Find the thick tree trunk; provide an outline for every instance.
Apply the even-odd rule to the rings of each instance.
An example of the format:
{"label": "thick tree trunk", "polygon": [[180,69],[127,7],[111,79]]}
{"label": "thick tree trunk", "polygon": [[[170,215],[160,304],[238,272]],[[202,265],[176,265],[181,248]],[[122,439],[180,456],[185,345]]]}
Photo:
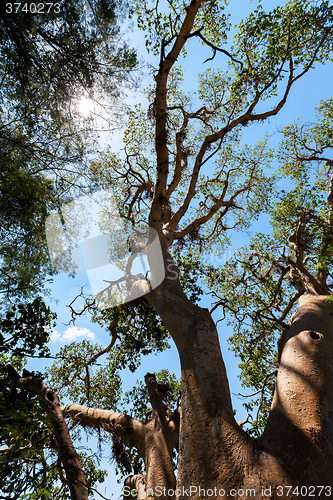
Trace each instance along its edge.
{"label": "thick tree trunk", "polygon": [[136,446],[145,460],[146,476],[134,476],[127,479],[125,484],[131,487],[125,496],[130,499],[132,489],[139,488],[138,496],[152,495],[163,500],[208,499],[215,498],[262,499],[330,498],[333,490],[333,304],[323,296],[306,295],[300,298],[300,306],[294,317],[282,353],[273,403],[264,436],[257,440],[250,438],[234,420],[226,374],[215,326],[207,310],[194,305],[185,297],[177,280],[169,273],[162,285],[148,295],[174,339],[179,351],[182,371],[182,392],[179,449],[180,456],[176,483],[171,464],[171,453],[177,441],[178,427],[177,417],[166,418],[165,408],[154,375],[147,374],[146,381],[153,408],[153,419],[145,425],[126,416],[107,411],[90,409],[77,405],[70,405],[63,409],[64,414],[70,414],[87,425],[99,425],[116,433]]}
{"label": "thick tree trunk", "polygon": [[171,453],[175,444],[174,421],[166,418],[164,405],[153,375],[147,374],[146,381],[153,408],[153,419],[145,425],[128,417],[72,405],[65,408],[64,413],[78,416],[83,423],[95,425],[99,417],[114,430],[119,426],[117,433],[137,446],[145,460],[146,476],[129,478],[126,484],[145,486],[147,494],[163,499],[209,499],[213,498],[262,499],[330,498],[333,488],[333,305],[326,296],[307,295],[300,297],[300,306],[292,321],[282,352],[274,399],[264,435],[258,440],[250,438],[234,420],[226,372],[215,326],[208,311],[191,303],[184,295],[172,262],[168,267],[165,281],[147,296],[172,336],[179,351],[182,375],[181,419],[179,437],[179,461],[176,485],[171,466]]}
{"label": "thick tree trunk", "polygon": [[177,498],[185,500],[190,492],[192,499],[212,498],[212,491],[215,498],[299,498],[303,485],[302,496],[310,498],[330,497],[333,487],[333,318],[333,305],[323,296],[308,295],[301,297],[299,310],[294,317],[282,354],[274,399],[266,430],[262,438],[256,441],[247,436],[234,420],[226,374],[215,326],[207,310],[194,305],[183,294],[177,281],[168,274],[164,283],[150,294],[149,300],[161,317],[177,345],[180,357],[182,373],[182,388],[180,442],[180,457],[177,478]]}
{"label": "thick tree trunk", "polygon": [[[190,488],[194,491],[200,487],[205,489],[224,488],[232,488],[242,482],[244,450],[253,448],[252,441],[238,425],[234,419],[228,382],[224,363],[222,357],[216,327],[208,311],[197,306],[190,302],[185,295],[178,280],[176,268],[169,255],[166,259],[169,264],[166,278],[160,286],[151,292],[148,299],[162,319],[176,344],[180,357],[182,376],[181,417],[179,448],[180,457],[177,476],[177,488],[181,498],[185,498]],[[192,492],[191,498],[195,498]]]}
{"label": "thick tree trunk", "polygon": [[[172,452],[174,447],[178,441],[178,436],[175,442],[173,428],[169,426],[169,422],[166,417],[166,407],[163,401],[163,396],[159,390],[155,375],[147,374],[145,380],[148,389],[150,400],[152,404],[153,416],[152,420],[146,424],[147,433],[146,434],[146,454],[145,458],[146,470],[147,492],[149,496],[149,489],[153,491],[156,485],[165,488],[165,491],[175,491],[176,480],[172,462]],[[174,498],[173,494],[165,496],[164,491],[160,498]]]}
{"label": "thick tree trunk", "polygon": [[333,492],[333,303],[325,296],[305,295],[300,298],[300,305],[291,325],[281,357],[273,403],[264,435],[262,439],[262,444],[282,467],[282,476],[278,474],[274,482],[278,484],[311,485],[331,486]]}

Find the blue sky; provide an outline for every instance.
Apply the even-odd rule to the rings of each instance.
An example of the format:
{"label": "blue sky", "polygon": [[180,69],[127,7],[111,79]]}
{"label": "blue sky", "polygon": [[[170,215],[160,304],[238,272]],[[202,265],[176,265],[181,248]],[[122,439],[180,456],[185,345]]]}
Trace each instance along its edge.
{"label": "blue sky", "polygon": [[[314,120],[314,108],[319,105],[320,100],[330,98],[332,94],[332,69],[330,65],[316,67],[316,71],[311,71],[292,88],[287,104],[279,114],[268,122],[247,127],[244,131],[244,141],[253,144],[259,141],[266,132],[273,134],[271,143],[276,146],[281,138],[279,131],[284,126],[298,119],[306,122]],[[89,284],[86,274],[78,274],[74,279],[64,274],[55,275],[50,295],[59,302],[49,301],[53,309],[58,315],[58,326],[52,336],[51,348],[54,353],[67,342],[85,338],[104,346],[109,343],[109,334],[97,325],[89,323],[89,317],[81,317],[77,319],[75,326],[68,324],[71,318],[67,306],[80,291],[81,287]],[[178,356],[176,349],[173,345],[169,350],[158,356],[149,355],[140,368],[133,374],[129,372],[124,372],[123,383],[124,390],[129,390],[137,379],[142,381],[145,374],[167,368],[172,372],[180,375]],[[219,322],[218,327],[222,350],[229,378],[231,393],[243,392],[237,378],[239,371],[237,366],[238,362],[228,348],[226,340],[232,332],[223,322]],[[211,54],[207,48],[193,51],[189,48],[187,60],[183,62],[185,74],[193,88],[196,81],[196,73],[205,70],[202,62]],[[237,234],[233,236],[232,245],[227,250],[227,256],[245,243],[251,233],[258,231],[264,232],[269,230],[267,215],[263,215],[251,229],[249,234]],[[155,58],[145,56],[144,49],[143,34],[135,30],[127,34],[131,45],[135,45],[144,58],[156,67],[159,63]],[[256,4],[243,0],[232,1],[232,12],[234,22],[245,16]],[[101,493],[109,499],[114,492],[113,498],[119,497],[121,487],[115,483],[115,475],[110,471],[110,476],[100,489]],[[243,420],[246,416],[240,400],[234,397],[232,402],[237,410],[237,420]],[[120,133],[110,137],[113,151],[121,147]],[[146,101],[142,94],[138,93],[130,98],[130,102]],[[216,58],[218,64],[227,64],[227,57],[219,54]],[[263,4],[267,9],[279,3],[268,0]],[[41,369],[38,362],[29,362],[28,368]],[[205,297],[202,302],[202,307],[210,307],[209,297]],[[218,309],[213,316],[216,321],[220,318]],[[110,469],[108,463],[102,462],[102,467]],[[96,442],[92,441],[92,447],[96,448]]]}

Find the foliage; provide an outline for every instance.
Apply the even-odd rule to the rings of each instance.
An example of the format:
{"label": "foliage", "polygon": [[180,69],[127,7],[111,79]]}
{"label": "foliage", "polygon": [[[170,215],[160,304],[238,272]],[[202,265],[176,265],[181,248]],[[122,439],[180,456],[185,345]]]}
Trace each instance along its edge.
{"label": "foliage", "polygon": [[[332,161],[329,157],[332,140],[332,100],[321,104],[316,126],[294,124],[286,128],[279,158],[280,171],[273,173],[268,169],[275,158],[267,136],[250,146],[242,138],[243,128],[276,116],[285,104],[293,85],[317,64],[331,61],[333,8],[328,2],[290,0],[266,13],[261,5],[240,23],[232,46],[226,2],[203,2],[192,25],[187,19],[191,6],[172,0],[165,5],[134,2],[130,8],[145,32],[147,49],[160,57],[154,84],[147,90],[148,110],[139,104],[128,112],[122,153],[105,152],[83,171],[83,156],[86,150],[85,133],[76,135],[75,101],[82,88],[95,97],[95,84],[117,96],[118,83],[135,61],[126,48],[112,50],[113,37],[118,34],[113,7],[107,2],[91,2],[98,9],[90,11],[87,4],[65,3],[59,21],[52,15],[39,23],[37,17],[29,14],[26,28],[21,18],[5,20],[1,26],[5,39],[2,67],[5,84],[0,103],[3,123],[0,133],[4,155],[4,172],[11,172],[2,187],[16,203],[16,217],[10,220],[9,202],[1,202],[1,209],[8,222],[2,237],[11,244],[4,247],[4,278],[9,294],[19,290],[25,300],[39,289],[47,269],[39,232],[48,209],[72,198],[74,186],[79,186],[84,171],[90,190],[113,188],[124,224],[133,231],[156,227],[180,270],[180,284],[191,301],[199,304],[206,283],[216,301],[235,328],[229,344],[240,358],[243,387],[256,391],[245,404],[248,412],[258,411],[250,432],[258,436],[264,428],[280,356],[275,347],[277,337],[284,334],[302,293],[331,294],[333,200]],[[111,309],[93,310],[92,320],[109,330],[112,342],[104,349],[87,341],[66,345],[49,371],[49,381],[62,399],[113,410],[122,408],[144,422],[149,420],[151,408],[146,388],[140,383],[121,400],[120,370],[127,368],[134,372],[146,354],[161,352],[169,346],[169,332],[145,297]],[[20,394],[7,387],[3,393],[4,419],[14,418],[4,432],[4,444],[15,436],[19,447],[29,440],[12,426],[28,411],[32,422],[40,430],[44,448],[53,449],[43,411],[35,396]],[[14,305],[2,321],[8,333],[7,346],[13,348],[18,339],[16,329],[28,326],[28,353],[43,346],[48,334],[41,335],[49,313],[41,304],[28,307]],[[272,235],[258,234],[220,270],[204,263],[208,252],[221,253],[229,240],[228,230],[247,230],[265,211],[271,215]],[[189,89],[181,61],[191,43],[211,49],[211,67],[199,75],[196,93]],[[113,434],[113,454],[121,474],[143,472],[143,463],[136,450]],[[169,386],[165,398],[169,413],[178,402],[180,382],[166,370],[157,375],[158,383]],[[46,479],[41,445],[37,439],[39,476],[30,475],[31,485],[48,496],[40,478]],[[35,341],[30,319],[39,307],[42,312]],[[103,480],[103,474],[87,461],[92,477]],[[25,257],[37,247],[42,249],[36,260]],[[41,55],[36,56],[41,38],[45,41]],[[8,488],[14,488],[15,464]],[[20,66],[22,50],[27,50],[26,61]],[[294,184],[287,194],[283,189],[290,180]],[[39,175],[41,171],[51,173],[50,181]],[[50,466],[49,483],[57,470]],[[25,188],[19,191],[19,180],[25,180]],[[14,25],[22,40],[14,36]],[[98,24],[100,12],[105,22]],[[101,73],[100,61],[106,62]]]}
{"label": "foliage", "polygon": [[0,76],[1,80],[0,103],[0,130],[1,170],[0,174],[1,264],[1,290],[4,296],[20,294],[25,298],[40,289],[47,273],[52,273],[48,260],[44,232],[45,216],[68,197],[68,191],[83,176],[84,158],[92,138],[92,129],[83,125],[79,115],[78,104],[82,95],[89,94],[96,100],[103,95],[115,108],[122,84],[136,63],[135,53],[119,43],[119,26],[116,13],[117,5],[109,0],[95,0],[91,2],[59,2],[60,12],[53,6],[44,14],[33,13],[31,1],[27,2],[27,13],[21,10],[8,12],[8,4],[1,4],[0,11]]}
{"label": "foliage", "polygon": [[116,333],[119,340],[115,345],[108,356],[114,362],[118,369],[123,369],[127,366],[133,373],[141,363],[141,357],[153,353],[161,352],[170,346],[168,341],[169,335],[165,327],[150,305],[142,299],[136,299],[136,300],[124,306],[120,306],[111,309],[97,310],[91,318],[103,327],[109,327],[113,320],[117,320]]}
{"label": "foliage", "polygon": [[2,243],[0,249],[1,268],[0,273],[0,283],[3,302],[13,301],[15,296],[24,300],[33,296],[41,287],[46,278],[46,274],[51,274],[52,270],[48,258],[45,237],[45,219],[49,210],[55,205],[55,195],[53,183],[40,175],[33,175],[20,163],[21,159],[16,157],[13,151],[10,164],[2,163],[0,178],[1,193],[0,202],[0,212],[1,224],[0,235]]}
{"label": "foliage", "polygon": [[0,319],[0,331],[1,351],[19,356],[34,355],[36,352],[42,356],[50,352],[46,344],[49,339],[49,332],[51,327],[55,325],[56,316],[44,302],[41,297],[37,297],[31,302],[23,304],[12,305]]}
{"label": "foliage", "polygon": [[[214,297],[216,306],[222,306],[223,318],[228,317],[228,324],[233,326],[234,333],[228,340],[235,355],[240,358],[241,380],[242,386],[255,393],[254,398],[246,401],[245,407],[252,416],[253,420],[252,431],[259,435],[264,428],[267,414],[270,404],[275,381],[273,377],[277,366],[276,342],[278,333],[281,328],[275,321],[274,309],[282,310],[288,303],[290,292],[290,283],[284,284],[283,288],[276,292],[279,281],[279,272],[269,268],[272,258],[278,250],[273,239],[261,234],[251,240],[250,248],[243,248],[219,270],[213,269],[207,273],[206,282]],[[257,406],[258,415],[253,414]],[[266,379],[267,374],[271,374],[271,378]],[[270,242],[270,247],[266,246]]]}
{"label": "foliage", "polygon": [[[227,37],[228,25],[224,5],[206,4],[197,16],[198,21],[189,37],[197,37],[215,53],[222,52],[229,57],[229,68],[221,70],[217,64],[200,75],[197,95],[191,97],[184,86],[184,73],[178,63],[170,71],[166,96],[166,126],[168,154],[174,173],[166,192],[165,209],[166,226],[178,222],[174,235],[174,245],[183,256],[189,248],[202,258],[207,251],[221,252],[228,239],[225,231],[230,228],[244,230],[263,212],[269,211],[272,215],[272,225],[281,228],[295,227],[295,216],[288,222],[284,213],[293,207],[297,221],[305,201],[295,202],[300,188],[306,196],[304,175],[300,186],[286,196],[282,193],[273,216],[276,175],[268,175],[267,168],[274,157],[266,138],[253,147],[241,144],[241,127],[274,116],[284,105],[292,85],[316,63],[330,60],[329,26],[333,18],[332,7],[326,2],[319,3],[291,1],[266,13],[261,5],[240,23],[231,52],[220,50]],[[244,385],[259,392],[260,411],[253,430],[257,433],[262,430],[273,387],[271,379],[267,383],[266,376],[275,372],[277,361],[274,346],[277,334],[282,328],[286,314],[275,318],[274,307],[283,310],[288,306],[294,283],[280,279],[279,256],[281,238],[275,233],[271,241],[258,234],[248,252],[252,258],[235,259],[219,272],[201,268],[217,298],[236,319],[236,332],[230,341],[241,358]],[[157,87],[153,86],[148,91],[150,106],[146,116],[141,105],[129,113],[129,123],[124,136],[125,158],[108,153],[92,165],[92,175],[102,187],[123,185],[118,192],[123,217],[133,224],[147,222],[153,201],[152,182],[157,146],[153,142],[156,124]],[[170,11],[166,13],[146,4],[138,6],[139,26],[146,31],[146,46],[156,54],[162,40],[160,70],[166,61],[166,51],[172,44],[186,16],[186,10],[170,1]],[[322,234],[315,225],[308,241],[321,241]],[[214,27],[214,41],[204,29],[208,18]],[[210,147],[204,160],[201,156],[208,142]],[[194,270],[194,261],[186,268]],[[253,408],[253,403],[248,403],[248,409]],[[267,112],[262,111],[265,101]],[[313,200],[319,200],[314,192]],[[182,217],[176,218],[184,210]]]}
{"label": "foliage", "polygon": [[[144,422],[148,420],[152,410],[146,385],[142,381],[137,381],[137,385],[131,390],[125,393],[123,403],[127,409],[126,412],[137,419]],[[163,401],[167,406],[169,413],[179,406],[181,386],[180,381],[175,374],[170,373],[169,370],[165,369],[155,374],[156,376],[156,381],[160,384],[164,384],[168,386],[168,389],[164,398]]]}
{"label": "foliage", "polygon": [[53,389],[62,400],[75,401],[80,404],[92,407],[100,407],[114,410],[118,407],[118,403],[120,398],[121,382],[116,361],[111,353],[103,364],[101,364],[98,355],[100,347],[86,340],[80,342],[73,342],[60,349],[59,354],[59,359],[48,370],[48,378]]}
{"label": "foliage", "polygon": [[278,175],[283,186],[288,182],[291,186],[289,191],[282,189],[271,199],[269,213],[271,221],[272,234],[268,236],[261,233],[252,238],[249,247],[244,247],[218,272],[212,270],[207,275],[206,281],[234,328],[234,333],[229,340],[234,351],[240,358],[241,380],[244,387],[257,391],[254,398],[245,403],[247,410],[252,412],[259,407],[259,413],[252,428],[253,432],[260,433],[264,428],[274,388],[274,376],[278,363],[277,341],[296,310],[299,296],[305,293],[314,293],[332,294],[332,163],[328,152],[332,149],[330,115],[332,104],[330,100],[319,105],[316,124],[300,125],[296,123],[283,129],[284,138],[277,155],[279,162]]}
{"label": "foliage", "polygon": [[[12,384],[1,388],[1,419],[2,423],[0,434],[1,451],[0,460],[0,489],[5,498],[26,498],[32,500],[51,498],[59,500],[69,500],[70,496],[67,489],[61,462],[45,410],[41,404],[38,397],[33,391],[16,389]],[[89,494],[93,499],[97,483],[101,483],[105,480],[106,472],[100,469],[98,458],[81,451],[79,455],[85,473]]]}
{"label": "foliage", "polygon": [[28,12],[21,11],[8,13],[6,3],[1,6],[1,65],[2,83],[1,102],[2,120],[1,139],[8,147],[15,145],[18,154],[25,155],[25,162],[37,162],[36,168],[50,170],[49,162],[52,157],[53,163],[51,170],[55,168],[57,160],[69,162],[80,158],[83,151],[79,131],[81,127],[75,123],[75,107],[81,95],[86,92],[95,98],[104,92],[113,100],[119,96],[120,84],[136,62],[135,53],[119,43],[119,26],[116,13],[117,4],[108,0],[96,0],[78,4],[72,1],[60,2],[59,13],[54,7],[46,14],[33,13],[28,1]]}
{"label": "foliage", "polygon": [[0,471],[0,486],[2,493],[8,495],[8,498],[14,498],[25,490],[28,485],[38,488],[41,484],[43,479],[40,467],[44,459],[44,454],[43,450],[45,443],[51,439],[51,433],[46,421],[46,415],[40,405],[37,395],[29,391],[20,391],[11,385],[1,391],[1,447],[5,450],[1,452]]}

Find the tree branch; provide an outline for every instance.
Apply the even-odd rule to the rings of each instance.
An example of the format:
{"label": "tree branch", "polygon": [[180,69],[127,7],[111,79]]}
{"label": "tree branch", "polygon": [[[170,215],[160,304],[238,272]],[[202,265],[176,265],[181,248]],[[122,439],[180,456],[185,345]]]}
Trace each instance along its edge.
{"label": "tree branch", "polygon": [[168,386],[163,386],[157,383],[155,374],[146,373],[145,378],[145,382],[147,387],[150,400],[153,409],[153,413],[157,414],[162,424],[165,422],[166,412],[167,406],[163,403],[163,399],[168,389]]}
{"label": "tree branch", "polygon": [[[216,202],[209,210],[207,214],[194,220],[185,228],[173,234],[175,239],[181,238],[185,236],[194,230],[210,220],[220,209],[220,208],[224,207],[219,216],[220,220],[227,213],[230,208],[235,208],[234,200],[241,194],[245,192],[250,188],[249,184],[243,188],[236,191],[234,195],[232,195],[228,201],[223,201],[228,187],[228,180],[226,180],[222,193],[220,197]],[[172,228],[177,220],[177,218],[181,219],[186,212],[189,205],[189,203],[184,203],[180,208],[174,215],[175,219],[172,218]]]}
{"label": "tree branch", "polygon": [[328,212],[328,227],[326,230],[326,235],[324,236],[323,247],[321,251],[321,258],[323,259],[323,263],[319,263],[316,276],[317,281],[323,286],[327,287],[328,261],[331,260],[333,252],[333,175],[332,173],[330,181],[329,193],[327,198]]}
{"label": "tree branch", "polygon": [[164,60],[161,60],[158,74],[156,76],[156,98],[155,102],[156,116],[155,141],[155,145],[157,161],[157,176],[155,194],[153,201],[151,213],[151,226],[155,227],[157,222],[162,223],[162,201],[160,197],[165,195],[169,170],[169,154],[167,144],[167,81],[170,71],[184,46],[193,26],[195,18],[203,0],[192,0],[187,10],[187,13],[178,35],[171,50],[167,55]]}
{"label": "tree branch", "polygon": [[83,425],[95,428],[102,428],[106,431],[112,434],[116,434],[127,442],[135,446],[138,450],[140,456],[144,457],[145,443],[144,444],[146,430],[145,429],[145,425],[130,416],[107,410],[89,408],[78,404],[70,404],[61,408],[64,417],[69,417]]}
{"label": "tree branch", "polygon": [[304,211],[299,218],[298,226],[295,231],[289,236],[288,241],[289,245],[296,255],[296,261],[288,257],[284,259],[290,266],[290,272],[289,274],[291,282],[301,291],[304,287],[311,293],[318,295],[330,295],[331,292],[325,283],[320,283],[305,267],[304,262],[304,252],[302,240],[302,235],[305,228],[307,218],[311,218],[309,211]]}
{"label": "tree branch", "polygon": [[45,403],[48,419],[52,427],[56,441],[60,458],[66,473],[67,482],[70,490],[72,500],[88,500],[88,495],[85,478],[79,458],[72,441],[65,421],[62,414],[60,404],[56,395],[42,380],[37,377],[33,376],[25,369],[22,378],[11,365],[8,365],[8,375],[7,379],[17,387],[24,390],[28,389],[37,393],[41,401]]}

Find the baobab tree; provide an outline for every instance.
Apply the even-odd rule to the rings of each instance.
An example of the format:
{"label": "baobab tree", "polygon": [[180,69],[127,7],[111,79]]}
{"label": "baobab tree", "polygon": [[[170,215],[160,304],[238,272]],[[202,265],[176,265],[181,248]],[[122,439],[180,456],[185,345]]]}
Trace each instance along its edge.
{"label": "baobab tree", "polygon": [[[91,165],[90,178],[102,189],[112,188],[119,200],[120,215],[136,236],[130,243],[130,254],[146,254],[151,272],[130,280],[130,297],[136,298],[114,308],[95,312],[97,319],[107,325],[113,339],[108,347],[86,353],[81,379],[84,404],[73,402],[60,408],[55,388],[39,385],[37,376],[25,372],[21,378],[11,367],[5,382],[36,391],[46,403],[45,407],[73,499],[89,498],[82,469],[65,424],[65,417],[82,426],[107,431],[118,445],[118,460],[132,469],[128,449],[134,449],[144,464],[125,480],[124,497],[145,498],[150,495],[156,498],[285,498],[330,496],[333,485],[331,319],[333,312],[330,288],[332,245],[332,162],[329,153],[332,143],[332,102],[321,103],[318,125],[306,128],[298,125],[287,127],[279,155],[283,174],[290,177],[295,184],[290,193],[276,194],[275,178],[266,171],[272,155],[266,138],[254,146],[241,145],[241,129],[276,116],[287,103],[291,88],[318,63],[328,62],[331,56],[333,11],[327,2],[292,1],[267,13],[260,7],[239,25],[234,46],[224,50],[229,27],[224,3],[194,0],[187,6],[169,1],[170,12],[159,12],[159,5],[140,4],[137,14],[140,27],[147,28],[147,47],[161,55],[153,86],[148,90],[149,109],[138,106],[130,113],[124,140],[124,156],[107,153]],[[107,352],[126,365],[125,348],[130,354],[146,347],[142,338],[162,342],[167,330],[177,348],[181,367],[181,398],[178,405],[173,386],[150,373],[144,378],[152,411],[140,420],[128,414],[92,405],[108,398],[99,394],[113,379],[115,371],[106,375],[103,388],[101,373],[93,379],[88,368]],[[253,434],[247,432],[235,421],[226,372],[212,311],[199,306],[190,294],[191,273],[199,272],[216,296],[215,305],[234,317],[236,331],[232,341],[243,362],[243,372],[249,386],[261,387],[261,411],[267,408],[276,375],[274,395],[266,423],[257,418]],[[220,249],[230,228],[243,229],[265,209],[271,212],[275,234],[271,238],[257,237],[246,256],[237,257],[220,271],[203,266],[195,270],[195,259],[203,259],[206,252]],[[210,49],[213,67],[200,75],[197,96],[188,95],[179,63],[199,41]],[[163,257],[165,279],[156,286],[154,252],[137,237],[148,227],[157,233]],[[78,361],[72,364],[72,374],[57,371],[60,388],[80,377]],[[217,57],[222,57],[226,72],[215,66]],[[278,348],[273,352],[278,331]],[[140,339],[139,345],[133,346],[133,339]],[[111,281],[105,292],[116,285]],[[179,462],[173,463],[176,450]]]}

